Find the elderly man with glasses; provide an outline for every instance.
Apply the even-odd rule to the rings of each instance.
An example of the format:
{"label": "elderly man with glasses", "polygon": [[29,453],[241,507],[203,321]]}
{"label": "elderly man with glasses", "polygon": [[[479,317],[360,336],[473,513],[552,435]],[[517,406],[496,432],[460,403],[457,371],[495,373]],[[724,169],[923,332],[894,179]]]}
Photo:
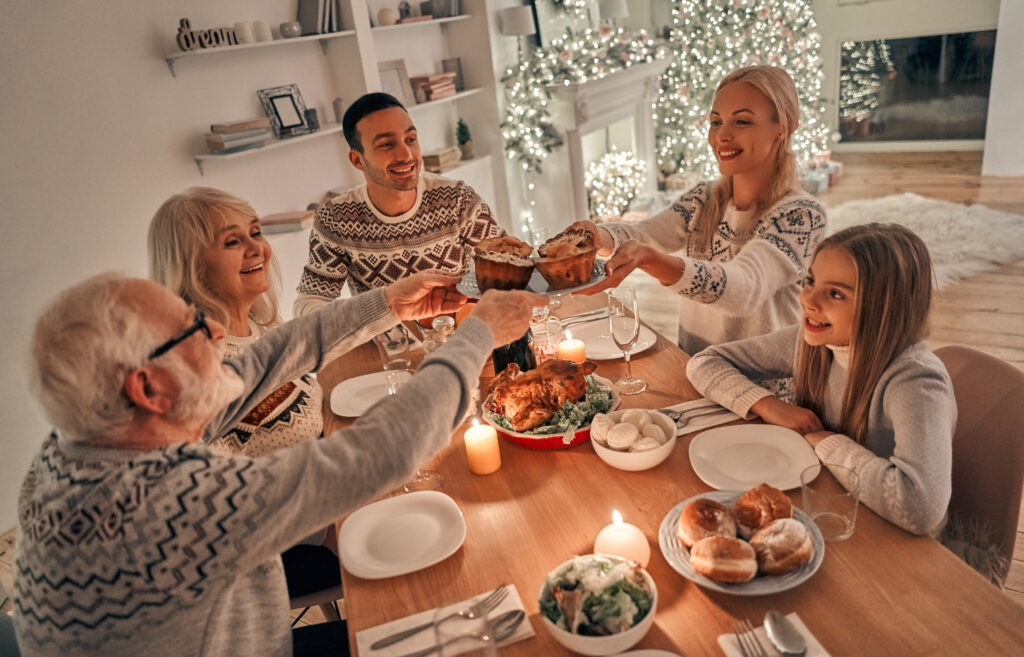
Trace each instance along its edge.
{"label": "elderly man with glasses", "polygon": [[289,655],[292,651],[287,593],[279,553],[295,541],[406,480],[419,465],[444,446],[465,413],[485,359],[494,346],[512,341],[526,332],[532,306],[546,303],[543,296],[525,292],[489,292],[445,345],[430,356],[400,392],[370,409],[351,428],[258,459],[224,455],[206,446],[200,438],[229,426],[271,391],[302,373],[318,370],[328,349],[350,349],[400,321],[455,310],[464,300],[450,288],[458,279],[426,271],[394,284],[327,305],[272,332],[237,357],[223,360],[223,327],[154,282],[106,275],[86,281],[62,293],[39,318],[33,335],[31,373],[36,394],[55,428],[35,459],[21,490],[13,599],[16,634],[23,655]]}

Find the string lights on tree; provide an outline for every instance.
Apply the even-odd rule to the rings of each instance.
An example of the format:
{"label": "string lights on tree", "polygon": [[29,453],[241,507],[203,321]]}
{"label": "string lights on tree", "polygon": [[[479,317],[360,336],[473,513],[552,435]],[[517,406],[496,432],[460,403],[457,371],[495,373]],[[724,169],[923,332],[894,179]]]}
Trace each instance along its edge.
{"label": "string lights on tree", "polygon": [[585,185],[589,199],[591,219],[598,221],[607,216],[618,217],[627,211],[633,199],[637,197],[646,182],[646,163],[627,151],[620,151],[614,149],[589,165],[585,174]]}
{"label": "string lights on tree", "polygon": [[799,161],[807,161],[830,145],[830,130],[826,123],[826,101],[822,98],[823,72],[821,57],[821,38],[813,18],[810,0],[673,0],[672,25],[668,32],[671,62],[661,78],[661,88],[655,108],[657,159],[659,168],[664,175],[679,171],[692,171],[706,177],[717,176],[717,167],[707,144],[707,117],[717,84],[727,73],[744,66],[766,64],[783,67],[793,78],[800,96],[801,124],[791,142]]}
{"label": "string lights on tree", "polygon": [[884,39],[858,42],[843,42],[841,52],[841,61],[839,117],[860,121],[866,119],[879,105],[879,92],[883,76],[890,76],[895,70],[888,44]]}

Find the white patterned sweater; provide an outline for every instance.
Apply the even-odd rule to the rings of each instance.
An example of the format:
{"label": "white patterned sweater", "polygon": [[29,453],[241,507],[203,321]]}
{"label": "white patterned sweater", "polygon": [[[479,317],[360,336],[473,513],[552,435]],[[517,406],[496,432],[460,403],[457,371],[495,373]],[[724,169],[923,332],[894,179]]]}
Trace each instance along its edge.
{"label": "white patterned sweater", "polygon": [[[493,342],[488,326],[471,317],[419,369],[398,395],[381,400],[349,428],[257,459],[223,455],[201,442],[173,445],[143,452],[87,446],[52,437],[45,441],[24,482],[19,499],[19,522],[15,564],[14,621],[20,651],[27,656],[102,655],[106,657],[170,657],[287,656],[291,654],[290,617],[280,553],[299,539],[410,478],[417,466],[448,444],[452,430],[461,420]],[[378,290],[340,301],[272,330],[238,357],[224,362],[238,372],[247,386],[242,396],[214,418],[206,431],[214,436],[238,420],[249,406],[303,373],[320,370],[323,351],[332,346],[354,348],[397,322]]]}
{"label": "white patterned sweater", "polygon": [[467,271],[471,249],[479,240],[504,234],[491,215],[490,209],[474,190],[463,182],[426,172],[420,175],[415,203],[406,213],[393,217],[382,214],[369,199],[365,184],[329,200],[318,209],[310,235],[309,258],[300,279],[294,313],[300,315],[340,295],[347,280],[354,294],[387,285],[418,271],[436,269],[453,274],[463,274]]}
{"label": "white patterned sweater", "polygon": [[709,254],[697,256],[698,248],[692,241],[691,225],[699,216],[711,193],[713,183],[704,181],[681,195],[672,205],[656,215],[639,223],[602,223],[612,234],[616,248],[623,241],[634,239],[681,257],[685,264],[683,276],[668,289],[681,295],[678,345],[691,356],[707,346],[767,333],[798,321],[800,316],[799,290],[815,248],[825,234],[826,220],[824,209],[814,197],[802,191],[792,192],[765,212],[745,245],[737,243],[737,230],[751,213],[737,211],[732,204],[715,229]]}
{"label": "white patterned sweater", "polygon": [[[244,416],[221,435],[213,438],[213,444],[231,453],[254,457],[264,456],[276,450],[318,438],[323,431],[322,389],[313,374],[306,373],[275,390],[257,404]],[[258,340],[265,331],[250,322],[251,336],[228,335],[225,340],[225,356],[229,358],[240,355],[243,350]]]}
{"label": "white patterned sweater", "polygon": [[[944,365],[922,342],[900,352],[884,370],[872,394],[868,411],[866,438],[863,445],[838,432],[827,437],[814,448],[821,462],[843,466],[853,471],[861,481],[857,498],[868,508],[899,527],[916,534],[936,534],[943,524],[951,493],[952,439],[956,421],[956,408],[952,385]],[[795,325],[769,334],[709,348],[695,355],[687,365],[687,376],[697,391],[742,416],[747,416],[756,402],[772,393],[756,384],[754,380],[793,378],[796,353],[802,339],[802,325]],[[834,432],[839,426],[848,370],[833,356],[828,379],[822,421],[826,429]],[[838,471],[832,472],[848,490],[851,483]]]}

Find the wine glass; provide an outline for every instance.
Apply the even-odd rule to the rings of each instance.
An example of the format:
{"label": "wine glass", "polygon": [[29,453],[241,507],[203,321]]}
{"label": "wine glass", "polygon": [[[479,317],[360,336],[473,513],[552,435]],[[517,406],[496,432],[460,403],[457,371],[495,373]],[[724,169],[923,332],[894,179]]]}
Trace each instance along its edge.
{"label": "wine glass", "polygon": [[399,324],[374,338],[374,342],[381,356],[382,366],[385,371],[394,370],[411,370],[412,363],[410,353],[411,342],[407,331],[403,325]]}
{"label": "wine glass", "polygon": [[646,390],[648,384],[645,380],[633,377],[631,370],[630,359],[631,351],[638,341],[640,325],[636,293],[633,288],[615,288],[607,291],[608,303],[609,326],[612,339],[623,352],[627,370],[625,378],[618,380],[615,384],[620,393],[626,395],[637,394]]}
{"label": "wine glass", "polygon": [[[405,483],[403,487],[406,492],[441,489],[443,485],[443,477],[435,471],[417,469],[413,479]],[[412,375],[408,370],[391,369],[386,371],[387,395],[395,395],[401,387]]]}

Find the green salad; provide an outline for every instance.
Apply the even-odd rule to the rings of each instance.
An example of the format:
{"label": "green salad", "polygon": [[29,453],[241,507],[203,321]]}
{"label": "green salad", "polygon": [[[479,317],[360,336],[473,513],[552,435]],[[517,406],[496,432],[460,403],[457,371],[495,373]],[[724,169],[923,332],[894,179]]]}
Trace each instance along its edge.
{"label": "green salad", "polygon": [[[550,419],[546,424],[524,432],[516,432],[537,436],[563,433],[571,427],[581,428],[588,425],[596,414],[609,412],[614,401],[612,391],[603,385],[592,375],[586,375],[587,389],[583,399],[577,402],[566,402]],[[501,415],[491,412],[490,417],[496,424],[509,431],[515,431],[508,419]]]}
{"label": "green salad", "polygon": [[595,555],[575,558],[562,572],[548,576],[545,589],[539,602],[541,613],[562,629],[579,635],[600,636],[618,633],[632,627],[649,613],[653,604],[653,596],[642,574],[635,564]]}

